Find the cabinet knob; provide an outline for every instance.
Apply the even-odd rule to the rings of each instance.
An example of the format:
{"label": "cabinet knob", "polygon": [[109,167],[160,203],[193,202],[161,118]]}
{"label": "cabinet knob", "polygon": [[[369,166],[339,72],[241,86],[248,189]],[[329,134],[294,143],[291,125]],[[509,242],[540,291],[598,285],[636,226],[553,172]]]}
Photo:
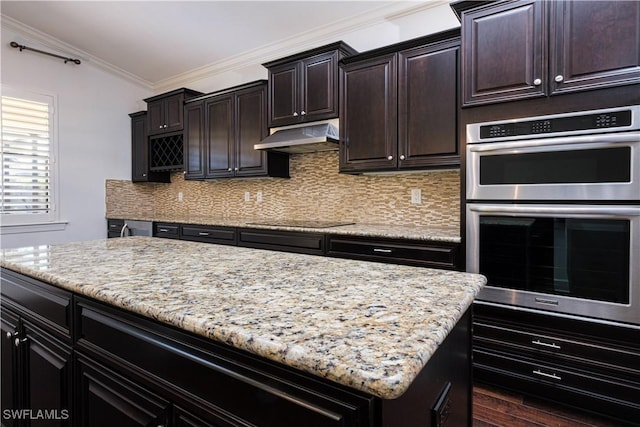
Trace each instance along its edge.
{"label": "cabinet knob", "polygon": [[538,78],[534,80],[533,83],[536,86],[540,86],[542,82],[542,80]]}
{"label": "cabinet knob", "polygon": [[143,173],[142,176],[145,177],[148,175],[145,173]]}
{"label": "cabinet knob", "polygon": [[22,340],[19,338],[15,338],[15,339],[14,343],[16,347],[19,347],[21,343],[23,343],[27,341],[27,338],[22,339]]}
{"label": "cabinet knob", "polygon": [[7,338],[10,339],[12,338],[12,334],[11,332],[7,332],[6,335]]}
{"label": "cabinet knob", "polygon": [[240,169],[237,167],[235,167],[234,170],[237,171]]}
{"label": "cabinet knob", "polygon": [[297,117],[298,115],[297,111],[296,113],[295,111],[293,114],[294,117]]}
{"label": "cabinet knob", "polygon": [[160,124],[159,129],[162,129],[163,127],[163,125],[161,125]]}
{"label": "cabinet knob", "polygon": [[559,83],[563,81],[564,79],[565,78],[561,75],[557,75],[554,79],[555,81]]}
{"label": "cabinet knob", "polygon": [[305,111],[301,111],[301,115],[304,115],[302,116],[306,115],[306,112]]}
{"label": "cabinet knob", "polygon": [[388,158],[388,160],[393,160],[393,156],[391,155],[389,155]]}
{"label": "cabinet knob", "polygon": [[404,155],[400,155],[400,160],[405,160],[405,156]]}
{"label": "cabinet knob", "polygon": [[165,124],[164,123],[163,128],[167,128],[168,126],[169,125]]}
{"label": "cabinet knob", "polygon": [[228,171],[231,172],[232,170],[232,168],[228,168]]}

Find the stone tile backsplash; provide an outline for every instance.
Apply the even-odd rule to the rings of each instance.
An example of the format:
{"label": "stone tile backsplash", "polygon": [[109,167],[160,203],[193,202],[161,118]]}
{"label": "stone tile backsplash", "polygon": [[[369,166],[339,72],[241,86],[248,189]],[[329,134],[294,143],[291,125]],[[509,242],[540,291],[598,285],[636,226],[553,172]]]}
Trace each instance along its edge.
{"label": "stone tile backsplash", "polygon": [[[106,180],[106,217],[150,218],[165,219],[173,218],[208,217],[337,220],[395,225],[459,226],[460,205],[459,201],[460,183],[459,169],[449,170],[387,175],[347,175],[338,173],[338,152],[292,155],[290,163],[290,179],[272,178],[237,179],[222,179],[207,181],[185,181],[182,173],[172,173],[170,184],[133,183],[120,180]],[[411,191],[414,187],[422,190],[422,205],[411,204]],[[257,202],[257,191],[262,192],[262,202]],[[249,192],[250,200],[245,202],[245,192]],[[179,193],[183,194],[183,200],[179,202]]]}

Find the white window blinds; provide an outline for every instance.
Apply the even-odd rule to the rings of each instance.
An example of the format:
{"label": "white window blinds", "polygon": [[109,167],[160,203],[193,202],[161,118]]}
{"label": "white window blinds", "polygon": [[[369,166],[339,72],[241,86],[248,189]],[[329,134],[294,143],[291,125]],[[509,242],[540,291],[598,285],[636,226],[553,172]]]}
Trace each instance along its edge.
{"label": "white window blinds", "polygon": [[50,97],[41,96],[36,100],[2,95],[2,132],[2,154],[1,158],[2,180],[0,213],[3,223],[15,223],[11,219],[21,218],[24,223],[47,221],[51,220],[54,207],[52,177],[53,149],[52,127],[53,103]]}

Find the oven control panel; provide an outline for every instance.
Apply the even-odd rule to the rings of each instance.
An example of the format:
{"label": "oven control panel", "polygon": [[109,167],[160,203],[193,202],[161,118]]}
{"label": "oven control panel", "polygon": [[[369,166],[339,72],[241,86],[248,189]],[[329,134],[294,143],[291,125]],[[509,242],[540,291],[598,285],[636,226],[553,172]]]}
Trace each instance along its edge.
{"label": "oven control panel", "polygon": [[571,114],[564,114],[535,118],[492,123],[484,123],[479,125],[479,141],[468,141],[475,142],[497,138],[520,137],[543,135],[551,136],[556,134],[573,133],[583,131],[623,128],[628,128],[632,125],[633,107],[626,109],[618,109],[614,111],[608,111],[604,110]]}

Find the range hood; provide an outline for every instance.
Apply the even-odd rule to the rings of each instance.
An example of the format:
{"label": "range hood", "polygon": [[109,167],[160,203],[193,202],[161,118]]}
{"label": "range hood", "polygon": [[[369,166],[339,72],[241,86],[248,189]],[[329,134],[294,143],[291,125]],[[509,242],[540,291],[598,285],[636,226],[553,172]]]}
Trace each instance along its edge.
{"label": "range hood", "polygon": [[333,151],[338,150],[338,128],[330,123],[317,123],[296,127],[277,130],[258,144],[254,144],[254,149],[259,150],[275,151],[293,154],[308,153],[323,151]]}

